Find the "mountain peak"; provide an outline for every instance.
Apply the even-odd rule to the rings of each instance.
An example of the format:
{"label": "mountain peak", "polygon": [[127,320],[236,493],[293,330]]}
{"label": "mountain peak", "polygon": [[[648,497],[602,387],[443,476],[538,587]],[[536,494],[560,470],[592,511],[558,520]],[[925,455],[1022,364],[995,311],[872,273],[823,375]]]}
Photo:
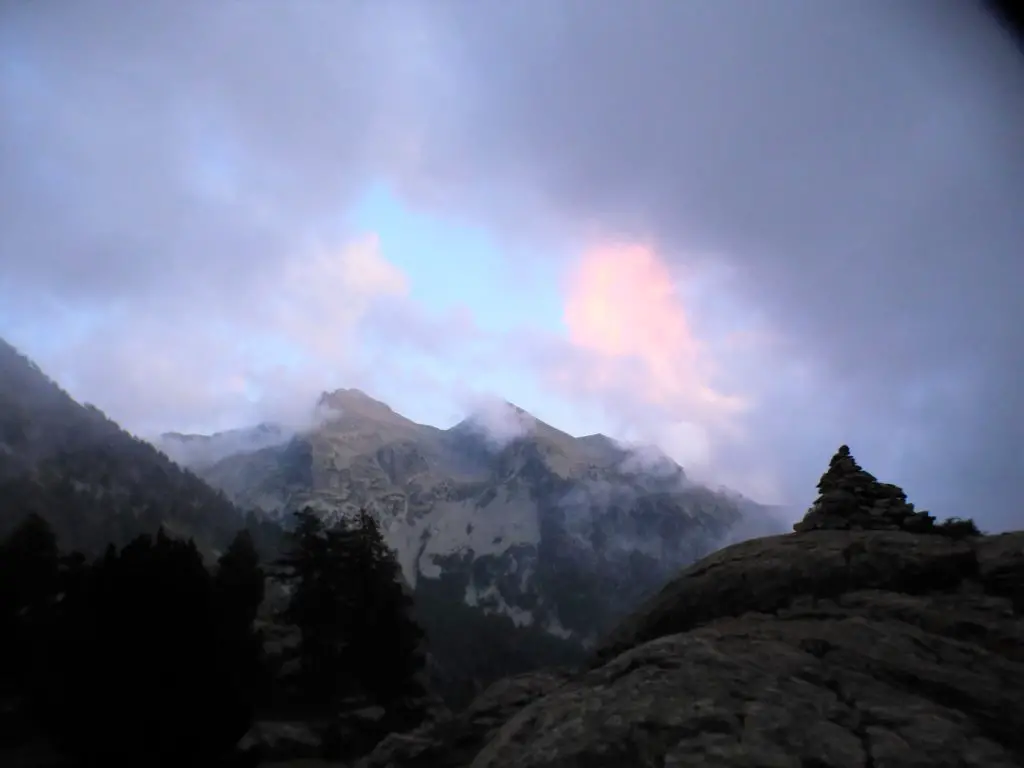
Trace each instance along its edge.
{"label": "mountain peak", "polygon": [[473,432],[482,434],[494,443],[502,445],[518,439],[536,435],[539,427],[547,427],[524,409],[506,400],[496,398],[479,401],[469,415],[453,428],[457,432]]}
{"label": "mountain peak", "polygon": [[393,430],[398,429],[402,434],[421,428],[416,423],[392,409],[389,405],[372,397],[362,390],[354,388],[342,389],[322,393],[315,408],[313,430],[321,432],[326,430],[337,435],[344,434],[352,434],[354,430],[361,433],[373,433],[382,436],[386,434],[393,438],[397,435]]}
{"label": "mountain peak", "polygon": [[322,392],[316,406],[318,411],[338,412],[339,415],[345,415],[369,417],[387,417],[395,414],[392,408],[382,401],[377,400],[358,388],[340,388],[330,392]]}
{"label": "mountain peak", "polygon": [[590,445],[599,446],[605,446],[617,448],[618,444],[614,439],[602,433],[595,433],[577,438],[582,442]]}
{"label": "mountain peak", "polygon": [[374,404],[390,409],[386,404],[373,398],[361,389],[355,388],[339,388],[332,391],[325,391],[321,394],[318,402],[323,405],[348,404],[362,403],[363,404]]}

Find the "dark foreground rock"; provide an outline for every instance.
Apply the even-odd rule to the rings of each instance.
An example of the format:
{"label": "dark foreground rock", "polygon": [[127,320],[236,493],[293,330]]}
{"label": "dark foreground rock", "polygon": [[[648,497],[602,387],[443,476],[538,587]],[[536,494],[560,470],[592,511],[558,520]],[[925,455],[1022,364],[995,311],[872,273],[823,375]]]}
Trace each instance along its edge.
{"label": "dark foreground rock", "polygon": [[503,683],[523,694],[496,707],[498,684],[454,720],[388,738],[358,765],[362,768],[604,768],[697,766],[805,768],[1024,767],[1024,532],[959,540],[900,531],[820,531],[746,541],[720,551],[689,568],[618,629],[598,650],[589,669],[570,678],[559,675],[531,688],[528,676]]}
{"label": "dark foreground rock", "polygon": [[359,768],[461,768],[468,765],[504,724],[528,704],[539,699],[566,684],[570,679],[570,673],[556,670],[546,670],[522,675],[496,682],[479,695],[468,708],[456,715],[429,723],[409,733],[390,735],[376,747],[370,755],[359,763]]}
{"label": "dark foreground rock", "polygon": [[322,738],[308,724],[301,722],[267,721],[256,721],[239,744],[239,751],[252,755],[254,760],[269,761],[290,758],[318,757],[322,750]]}

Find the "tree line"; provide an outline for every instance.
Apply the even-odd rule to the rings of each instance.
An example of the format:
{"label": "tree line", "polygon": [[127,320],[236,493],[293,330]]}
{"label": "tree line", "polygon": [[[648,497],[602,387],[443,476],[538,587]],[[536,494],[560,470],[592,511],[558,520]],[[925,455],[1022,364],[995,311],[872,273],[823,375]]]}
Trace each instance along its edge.
{"label": "tree line", "polygon": [[[328,718],[353,696],[381,707],[397,729],[411,724],[423,694],[424,634],[411,615],[412,602],[400,580],[400,569],[372,516],[362,511],[356,519],[329,526],[308,510],[297,513],[281,558],[262,563],[250,532],[243,528],[210,568],[193,541],[173,538],[161,528],[155,535],[140,535],[119,549],[113,545],[92,562],[79,552],[61,552],[54,532],[42,516],[30,513],[0,545],[0,739],[9,747],[36,734],[77,765],[101,765],[128,758],[139,764],[206,766],[224,765],[234,757],[236,745],[257,718]],[[271,659],[266,652],[260,621],[268,579],[287,595],[273,619],[292,625],[299,636],[293,659]]]}

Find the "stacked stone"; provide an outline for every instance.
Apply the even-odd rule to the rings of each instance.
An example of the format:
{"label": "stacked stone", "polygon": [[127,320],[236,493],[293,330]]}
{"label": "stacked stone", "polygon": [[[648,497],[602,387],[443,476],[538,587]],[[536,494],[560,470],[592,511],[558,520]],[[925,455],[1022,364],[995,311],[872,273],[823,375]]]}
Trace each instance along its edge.
{"label": "stacked stone", "polygon": [[875,477],[860,467],[852,455],[848,446],[843,445],[832,458],[828,469],[818,483],[819,496],[801,521],[792,526],[797,533],[815,530],[900,530],[919,533],[933,529],[935,518],[923,511],[916,511],[901,488],[892,484],[879,482]]}

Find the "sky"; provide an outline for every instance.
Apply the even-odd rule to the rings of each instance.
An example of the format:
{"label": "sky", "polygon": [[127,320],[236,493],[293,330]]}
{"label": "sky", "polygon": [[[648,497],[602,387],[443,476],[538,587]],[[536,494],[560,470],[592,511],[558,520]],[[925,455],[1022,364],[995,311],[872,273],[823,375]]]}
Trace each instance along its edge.
{"label": "sky", "polygon": [[972,516],[991,531],[1023,526],[1024,322],[1024,57],[1002,30],[973,4],[951,0],[779,0],[770,4],[727,0],[526,0],[498,5],[467,0],[395,0],[271,3],[100,0],[60,4],[14,1],[0,11],[0,332],[79,399],[96,404],[136,434],[216,430],[264,419],[297,419],[323,389],[358,386],[416,420],[448,427],[490,398],[506,398],[561,429],[659,445],[701,481],[728,485],[761,501],[806,507],[832,452],[846,442],[865,467],[935,514]]}

